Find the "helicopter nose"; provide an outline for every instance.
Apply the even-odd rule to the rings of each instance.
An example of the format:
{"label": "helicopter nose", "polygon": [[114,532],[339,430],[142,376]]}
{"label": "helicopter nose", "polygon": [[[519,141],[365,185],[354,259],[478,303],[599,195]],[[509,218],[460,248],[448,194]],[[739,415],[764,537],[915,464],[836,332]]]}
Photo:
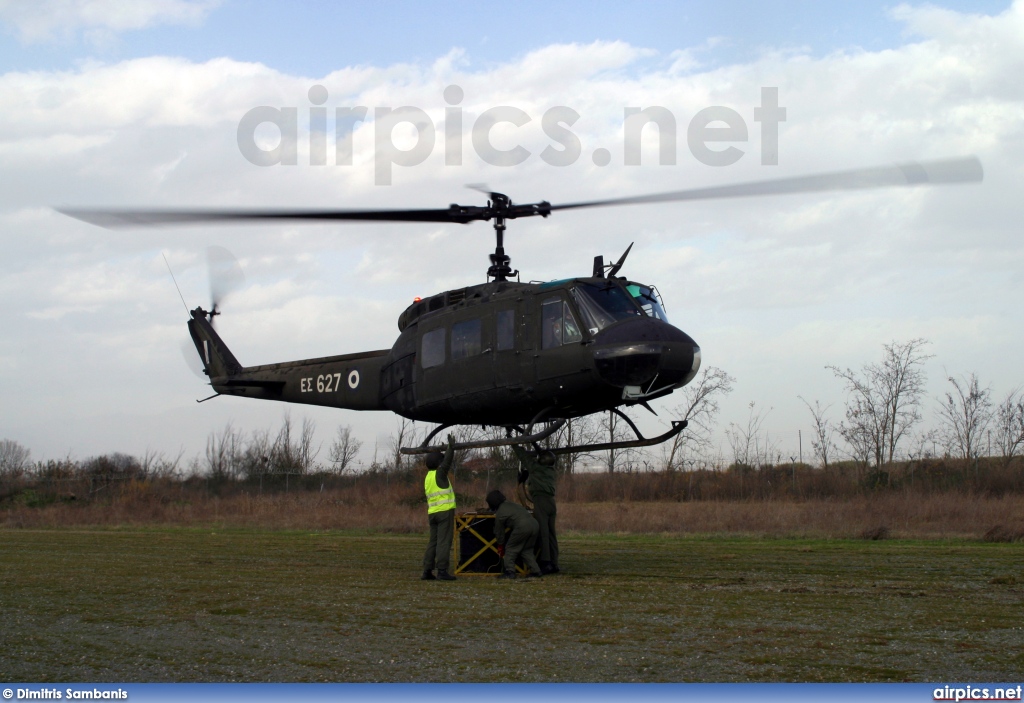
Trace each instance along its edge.
{"label": "helicopter nose", "polygon": [[606,382],[618,387],[641,386],[657,379],[658,387],[679,387],[690,381],[696,374],[700,364],[700,348],[685,332],[657,319],[649,318],[637,318],[623,321],[602,331],[594,339],[593,357],[597,372]]}

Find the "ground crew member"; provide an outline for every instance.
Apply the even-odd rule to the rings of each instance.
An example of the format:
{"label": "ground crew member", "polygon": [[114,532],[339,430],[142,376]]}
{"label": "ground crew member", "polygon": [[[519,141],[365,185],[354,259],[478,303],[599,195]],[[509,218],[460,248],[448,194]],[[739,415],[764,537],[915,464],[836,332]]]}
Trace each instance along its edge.
{"label": "ground crew member", "polygon": [[[500,578],[516,579],[515,564],[520,554],[530,571],[529,577],[541,577],[541,569],[535,558],[534,553],[539,530],[539,524],[526,508],[507,500],[501,491],[493,490],[485,497],[488,505],[495,514],[495,534],[498,553],[504,560],[503,566],[504,570]],[[506,529],[511,531],[506,535]]]}
{"label": "ground crew member", "polygon": [[443,458],[440,452],[432,452],[427,455],[425,461],[427,469],[424,486],[428,509],[428,519],[430,531],[429,541],[423,560],[422,580],[435,580],[433,569],[437,568],[436,580],[449,581],[457,579],[448,573],[454,529],[454,520],[456,504],[454,491],[448,476],[454,457],[454,437],[449,433],[447,448]]}
{"label": "ground crew member", "polygon": [[534,509],[533,516],[538,521],[540,528],[539,536],[540,548],[539,562],[541,567],[541,573],[545,575],[559,573],[559,551],[556,533],[556,522],[557,510],[555,500],[556,458],[553,452],[544,449],[535,453],[524,448],[520,445],[513,444],[512,448],[521,463],[518,479],[520,484],[526,484]]}

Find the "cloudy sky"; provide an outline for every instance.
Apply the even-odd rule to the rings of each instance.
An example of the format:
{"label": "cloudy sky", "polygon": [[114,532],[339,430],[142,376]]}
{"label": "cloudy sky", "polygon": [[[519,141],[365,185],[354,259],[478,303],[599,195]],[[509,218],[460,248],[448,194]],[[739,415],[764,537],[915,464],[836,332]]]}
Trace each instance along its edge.
{"label": "cloudy sky", "polygon": [[[777,2],[521,3],[496,11],[484,3],[449,3],[445,10],[410,2],[276,4],[236,1],[0,0],[0,436],[26,444],[37,458],[148,451],[200,453],[208,435],[230,423],[246,431],[278,425],[285,406],[226,397],[196,406],[209,391],[181,357],[187,316],[163,262],[166,255],[189,306],[209,303],[204,251],[212,244],[230,249],[241,262],[247,282],[226,304],[218,327],[240,361],[249,365],[390,347],[397,334],[396,317],[413,298],[482,281],[492,237],[488,226],[389,225],[188,227],[111,232],[62,216],[53,207],[172,206],[434,207],[484,203],[466,184],[485,183],[521,202],[593,199],[975,153],[985,166],[983,185],[793,196],[560,213],[546,220],[514,222],[506,244],[524,279],[545,280],[588,274],[594,254],[613,257],[635,241],[625,274],[660,287],[673,322],[699,341],[705,365],[721,367],[738,379],[721,421],[744,422],[750,401],[770,411],[766,424],[788,453],[811,419],[797,396],[822,400],[839,419],[844,392],[826,365],[857,367],[880,358],[883,343],[928,338],[931,396],[942,393],[946,375],[977,372],[998,396],[1024,382],[1019,360],[1024,342],[1021,168],[1024,147],[1024,2],[848,3]],[[435,131],[435,144],[416,165],[391,167],[391,185],[380,184],[374,110],[418,107]],[[254,166],[239,149],[239,122],[259,105],[297,110],[296,165]],[[746,128],[747,138],[713,146],[740,150],[732,165],[708,165],[686,140],[691,119],[708,106],[730,108]],[[663,107],[676,123],[675,158],[662,165],[655,130],[644,131],[641,165],[624,164],[624,110]],[[325,441],[339,424],[351,424],[370,452],[394,428],[394,416],[292,407],[293,418],[314,418]],[[497,165],[476,150],[470,131],[481,113],[502,105],[520,110],[530,121],[495,125],[490,137],[496,149],[524,148],[522,163]],[[544,113],[563,106],[575,111],[580,154],[567,165],[551,165],[541,155],[556,144],[542,127]],[[755,114],[765,88],[776,88],[787,117],[778,128],[778,164],[767,163]],[[327,165],[310,165],[311,87],[326,88]],[[335,163],[334,108],[369,108],[351,136],[352,164]],[[446,143],[446,87],[460,87],[462,129]],[[412,150],[424,134],[406,122],[391,132],[392,149]],[[266,123],[252,134],[255,145],[271,150],[280,138]],[[454,143],[462,143],[461,164],[445,163]]]}

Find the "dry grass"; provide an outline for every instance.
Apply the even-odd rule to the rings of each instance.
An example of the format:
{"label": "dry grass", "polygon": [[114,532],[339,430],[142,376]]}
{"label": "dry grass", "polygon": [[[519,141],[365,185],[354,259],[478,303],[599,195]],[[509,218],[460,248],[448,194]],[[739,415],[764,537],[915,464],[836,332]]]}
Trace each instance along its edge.
{"label": "dry grass", "polygon": [[271,529],[371,529],[388,532],[418,532],[424,527],[423,509],[395,499],[394,492],[358,499],[342,491],[265,494],[241,493],[222,497],[199,492],[184,495],[172,501],[162,496],[135,495],[120,496],[107,500],[57,502],[38,507],[19,505],[0,513],[0,526],[20,528],[90,526],[201,526],[261,527]]}
{"label": "dry grass", "polygon": [[[732,467],[727,471],[655,472],[565,475],[558,485],[561,531],[644,534],[727,534],[781,537],[884,539],[957,537],[1010,543],[1024,539],[1024,462],[987,459],[979,463],[945,460],[898,464],[877,472],[852,464],[838,464],[824,470],[803,466]],[[147,472],[138,464],[132,471],[96,470],[97,461],[36,466],[35,471],[0,481],[0,526],[19,528],[86,526],[223,526],[243,528],[336,530],[359,529],[401,533],[421,532],[425,525],[421,475],[415,471],[383,472],[344,476],[330,474],[270,475],[247,481]],[[460,507],[484,507],[484,495],[495,486],[514,496],[514,477],[494,468],[473,472],[466,468],[456,471],[455,482]]]}
{"label": "dry grass", "polygon": [[[1024,495],[985,496],[954,493],[923,495],[901,492],[875,492],[844,499],[774,499],[667,501],[560,502],[560,528],[565,531],[647,534],[730,534],[824,538],[937,538],[958,537],[996,541],[1019,541],[1024,535]],[[0,526],[19,528],[86,526],[186,526],[209,525],[274,529],[363,529],[403,533],[423,531],[425,524],[421,488],[411,482],[372,483],[368,481],[337,489],[260,494],[245,490],[219,496],[203,490],[160,491],[144,483],[126,486],[119,494],[91,499],[59,500],[36,506],[11,500],[0,513]],[[481,506],[486,484],[471,482],[459,491],[461,507]]]}
{"label": "dry grass", "polygon": [[668,503],[565,504],[560,508],[563,524],[582,531],[637,533],[644,532],[724,534],[834,538],[872,538],[884,528],[887,536],[902,538],[937,538],[956,537],[981,538],[997,524],[1010,534],[1024,526],[1024,496],[1008,496],[996,498],[943,495],[920,497],[900,495],[872,495],[848,500],[688,502]]}
{"label": "dry grass", "polygon": [[898,463],[879,471],[851,462],[830,465],[827,471],[804,464],[755,467],[733,465],[726,470],[664,471],[606,474],[578,474],[564,477],[561,487],[563,500],[582,502],[683,500],[688,501],[853,499],[869,494],[894,492],[924,496],[949,493],[994,496],[1024,493],[1024,463],[1018,458],[1011,462],[986,457],[977,463],[951,459],[938,459]]}

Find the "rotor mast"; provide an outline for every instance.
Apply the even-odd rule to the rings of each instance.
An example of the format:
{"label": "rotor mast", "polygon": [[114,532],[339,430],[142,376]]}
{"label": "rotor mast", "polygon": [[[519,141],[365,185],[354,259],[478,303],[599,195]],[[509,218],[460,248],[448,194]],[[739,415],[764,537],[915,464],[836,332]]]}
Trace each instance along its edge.
{"label": "rotor mast", "polygon": [[518,271],[512,271],[510,264],[510,258],[505,252],[503,245],[503,238],[506,227],[506,216],[511,202],[507,195],[499,193],[490,193],[489,207],[494,209],[494,222],[493,226],[496,237],[496,247],[494,253],[489,255],[491,265],[488,269],[487,276],[497,281],[506,281],[509,277],[518,275]]}

